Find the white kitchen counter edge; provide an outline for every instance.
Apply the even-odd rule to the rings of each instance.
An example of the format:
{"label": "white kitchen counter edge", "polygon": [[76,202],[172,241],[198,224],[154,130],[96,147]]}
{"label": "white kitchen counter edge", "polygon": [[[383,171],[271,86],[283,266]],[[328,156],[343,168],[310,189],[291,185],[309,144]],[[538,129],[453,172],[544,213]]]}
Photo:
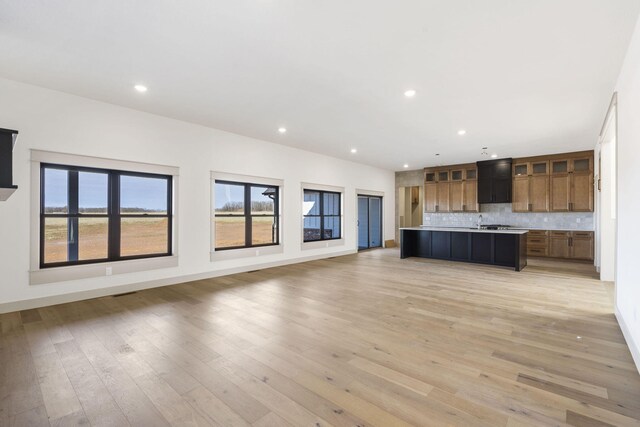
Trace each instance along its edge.
{"label": "white kitchen counter edge", "polygon": [[439,231],[462,232],[484,233],[505,234],[525,234],[530,230],[524,229],[518,229],[496,230],[477,229],[471,228],[459,228],[451,227],[453,228],[443,227],[430,227],[420,226],[418,227],[403,227],[399,229],[402,230],[429,231]]}

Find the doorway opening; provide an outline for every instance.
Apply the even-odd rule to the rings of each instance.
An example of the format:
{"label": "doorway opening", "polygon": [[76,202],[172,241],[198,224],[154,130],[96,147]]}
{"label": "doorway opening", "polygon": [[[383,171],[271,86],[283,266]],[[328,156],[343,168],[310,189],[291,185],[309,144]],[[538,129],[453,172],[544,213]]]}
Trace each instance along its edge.
{"label": "doorway opening", "polygon": [[405,187],[399,187],[398,200],[399,212],[398,223],[399,227],[408,227],[419,226],[423,224],[423,194],[422,187],[418,186],[409,186]]}
{"label": "doorway opening", "polygon": [[365,195],[358,195],[358,250],[382,247],[382,197]]}

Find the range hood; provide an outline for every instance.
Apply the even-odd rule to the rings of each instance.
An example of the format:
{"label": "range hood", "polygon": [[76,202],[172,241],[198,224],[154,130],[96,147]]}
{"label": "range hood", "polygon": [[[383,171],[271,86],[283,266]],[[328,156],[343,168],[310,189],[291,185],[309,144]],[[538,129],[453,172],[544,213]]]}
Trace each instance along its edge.
{"label": "range hood", "polygon": [[14,130],[0,128],[0,201],[5,201],[19,188],[13,184],[13,163],[12,158],[13,150],[17,141],[18,131]]}

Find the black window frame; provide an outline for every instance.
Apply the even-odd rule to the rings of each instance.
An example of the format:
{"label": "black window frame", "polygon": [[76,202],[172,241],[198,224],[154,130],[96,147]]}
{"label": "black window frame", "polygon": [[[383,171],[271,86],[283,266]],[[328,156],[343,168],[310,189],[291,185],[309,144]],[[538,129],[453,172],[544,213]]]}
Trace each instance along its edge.
{"label": "black window frame", "polygon": [[[41,269],[143,259],[172,256],[173,252],[173,176],[169,175],[110,169],[66,165],[47,163],[40,163],[40,210],[39,241],[40,245],[39,264]],[[78,223],[80,218],[96,218],[96,217],[108,219],[107,245],[107,258],[45,263],[45,218],[67,218],[75,222],[75,230],[78,230]],[[162,179],[167,180],[167,214],[142,214],[122,213],[120,207],[120,180],[121,176],[128,176],[145,178]],[[167,239],[167,252],[161,253],[121,256],[121,218],[167,218],[168,222]],[[79,213],[79,172],[107,174],[107,214]],[[62,213],[45,213],[45,169],[54,169],[68,171],[68,213]],[[79,238],[72,242],[67,239],[68,253],[78,256]]]}
{"label": "black window frame", "polygon": [[[303,202],[304,200],[304,196],[307,192],[312,193],[320,193],[320,199],[319,214],[311,214],[303,215],[303,243],[312,242],[325,241],[338,240],[342,239],[342,192],[320,190],[316,190],[311,188],[305,188],[303,191]],[[304,218],[320,218],[320,239],[307,239],[304,232]],[[324,222],[325,218],[335,218],[339,218],[339,237],[324,238],[325,232]],[[338,195],[338,214],[331,214],[329,215],[324,213],[324,194]]]}
{"label": "black window frame", "polygon": [[[244,210],[243,214],[220,214],[215,211],[215,197],[218,197],[214,192],[213,221],[214,230],[216,217],[229,217],[244,218],[245,222],[245,245],[236,246],[220,247],[216,247],[215,234],[213,241],[214,251],[223,251],[230,250],[276,246],[280,245],[280,213],[279,209],[280,203],[280,185],[263,184],[254,182],[244,182],[216,179],[214,179],[214,184],[231,185],[240,186],[244,187],[244,195],[243,204]],[[274,200],[274,215],[262,214],[253,214],[251,211],[251,187],[270,188],[274,188],[276,192]],[[254,217],[273,217],[275,226],[275,242],[263,244],[252,244],[253,230],[252,226]]]}

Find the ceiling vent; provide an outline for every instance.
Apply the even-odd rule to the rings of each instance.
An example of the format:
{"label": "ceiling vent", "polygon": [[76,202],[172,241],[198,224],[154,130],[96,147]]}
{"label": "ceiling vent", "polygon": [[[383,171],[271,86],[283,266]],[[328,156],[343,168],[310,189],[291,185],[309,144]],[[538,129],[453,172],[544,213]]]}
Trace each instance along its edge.
{"label": "ceiling vent", "polygon": [[5,201],[19,188],[13,184],[13,176],[12,157],[13,151],[16,141],[18,135],[18,131],[0,128],[0,201]]}

